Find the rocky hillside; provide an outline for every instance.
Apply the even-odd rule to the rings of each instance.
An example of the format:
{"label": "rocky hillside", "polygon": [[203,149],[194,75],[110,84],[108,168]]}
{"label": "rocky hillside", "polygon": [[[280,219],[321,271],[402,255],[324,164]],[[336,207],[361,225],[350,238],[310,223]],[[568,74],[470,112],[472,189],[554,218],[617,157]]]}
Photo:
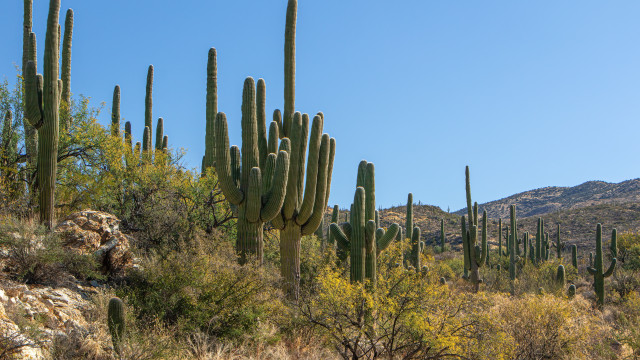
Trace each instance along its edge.
{"label": "rocky hillside", "polygon": [[[640,203],[640,178],[617,183],[609,183],[601,181],[590,181],[574,187],[547,187],[523,192],[498,200],[478,205],[480,210],[486,210],[490,218],[507,218],[509,214],[509,207],[512,203],[517,205],[518,213],[520,217],[538,216],[564,210],[571,210],[595,205],[608,204]],[[460,215],[466,214],[466,208],[455,212]]]}

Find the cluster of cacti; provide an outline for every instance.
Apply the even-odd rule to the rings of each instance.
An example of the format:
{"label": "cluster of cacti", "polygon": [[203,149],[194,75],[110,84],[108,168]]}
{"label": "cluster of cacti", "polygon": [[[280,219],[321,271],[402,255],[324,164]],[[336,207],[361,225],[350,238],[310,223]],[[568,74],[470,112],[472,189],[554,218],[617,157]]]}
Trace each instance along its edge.
{"label": "cluster of cacti", "polygon": [[601,224],[597,224],[596,235],[596,252],[593,266],[588,266],[587,271],[594,276],[594,287],[598,306],[602,307],[604,303],[604,298],[605,294],[604,289],[604,279],[612,275],[616,265],[617,260],[614,256],[611,261],[609,268],[605,271],[604,270],[602,248],[602,229]]}
{"label": "cluster of cacti", "polygon": [[36,51],[36,38],[33,32],[29,35],[28,59],[24,71],[24,75],[26,104],[25,109],[26,117],[30,123],[38,132],[37,149],[38,153],[37,164],[37,181],[39,192],[39,205],[40,221],[50,227],[53,225],[55,214],[55,195],[59,132],[59,113],[62,82],[59,78],[59,64],[60,34],[58,20],[60,8],[60,0],[50,0],[45,43],[44,66],[43,75],[37,74]]}
{"label": "cluster of cacti", "polygon": [[[374,164],[363,160],[358,167],[356,190],[351,212],[350,221],[339,225],[333,222],[330,226],[330,230],[335,238],[339,247],[350,252],[350,278],[352,282],[363,282],[368,279],[375,287],[376,279],[376,267],[378,254],[389,246],[398,233],[399,225],[394,223],[388,230],[381,228],[376,228],[375,213],[375,171]],[[413,236],[419,238],[419,231],[417,227]],[[417,257],[419,263],[419,253]]]}
{"label": "cluster of cacti", "polygon": [[[228,201],[238,207],[237,235],[236,248],[241,264],[254,259],[261,263],[263,258],[263,224],[279,215],[285,198],[285,190],[287,186],[290,172],[289,162],[289,151],[293,151],[289,139],[284,139],[280,144],[280,150],[276,156],[277,142],[269,145],[269,149],[258,147],[258,133],[255,84],[253,78],[249,77],[244,82],[242,109],[242,153],[240,159],[238,146],[230,148],[226,115],[221,112],[217,114],[215,126],[216,134],[216,155],[217,171],[220,187]],[[267,152],[266,162],[260,165],[261,152]],[[278,128],[272,127],[273,132]]]}
{"label": "cluster of cacti", "polygon": [[464,216],[462,218],[462,232],[464,255],[464,269],[470,272],[469,278],[473,285],[476,292],[478,291],[480,282],[479,273],[479,268],[485,264],[487,251],[486,226],[486,210],[483,216],[483,233],[481,245],[477,245],[478,213],[477,202],[472,209],[472,205],[470,185],[470,176],[468,165],[465,170],[465,178],[466,198],[469,223],[469,229],[466,228]]}
{"label": "cluster of cacti", "polygon": [[539,264],[549,259],[550,251],[549,234],[544,232],[544,221],[542,218],[538,218],[536,235],[535,256],[535,263]]}
{"label": "cluster of cacti", "polygon": [[115,297],[110,299],[108,306],[107,319],[109,331],[111,336],[114,350],[120,357],[122,355],[121,350],[121,344],[123,339],[125,328],[125,324],[124,305],[121,299]]}

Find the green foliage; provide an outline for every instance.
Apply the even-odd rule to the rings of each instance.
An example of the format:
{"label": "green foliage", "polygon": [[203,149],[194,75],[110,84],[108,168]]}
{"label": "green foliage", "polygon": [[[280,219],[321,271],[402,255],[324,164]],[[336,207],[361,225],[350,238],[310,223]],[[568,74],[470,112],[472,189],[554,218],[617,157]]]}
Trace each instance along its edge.
{"label": "green foliage", "polygon": [[217,337],[237,339],[250,335],[258,329],[260,322],[275,318],[283,312],[280,293],[277,289],[277,278],[273,269],[251,265],[241,266],[237,264],[235,253],[230,243],[206,239],[199,247],[192,250],[172,253],[163,258],[156,256],[149,257],[143,265],[144,271],[137,271],[132,273],[126,287],[117,292],[137,311],[137,317],[141,325],[155,319],[160,319],[164,324],[177,326],[178,331],[185,334],[200,331]]}

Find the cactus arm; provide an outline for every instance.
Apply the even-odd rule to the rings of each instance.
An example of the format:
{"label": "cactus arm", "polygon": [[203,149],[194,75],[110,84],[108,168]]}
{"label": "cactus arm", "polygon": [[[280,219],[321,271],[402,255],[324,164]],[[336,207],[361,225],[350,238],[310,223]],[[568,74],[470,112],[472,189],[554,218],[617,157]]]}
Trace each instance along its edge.
{"label": "cactus arm", "polygon": [[293,117],[293,122],[291,126],[291,136],[289,137],[291,142],[290,151],[290,160],[289,177],[287,185],[285,201],[283,209],[283,216],[288,219],[292,218],[297,209],[298,202],[298,185],[297,187],[300,164],[301,149],[302,115],[298,112],[296,112]]}
{"label": "cactus arm", "polygon": [[116,137],[119,136],[120,126],[120,104],[121,90],[119,86],[120,85],[116,85],[114,89],[113,95],[112,108],[112,113],[111,134]]}
{"label": "cactus arm", "polygon": [[597,273],[596,269],[592,267],[588,267],[586,268],[589,273],[589,274],[594,275],[598,274]]}
{"label": "cactus arm", "polygon": [[246,219],[250,222],[257,222],[260,217],[260,212],[262,203],[261,199],[262,193],[262,178],[259,166],[251,169],[249,177],[249,183],[247,187],[247,195],[246,200],[245,213]]}
{"label": "cactus arm", "polygon": [[242,191],[237,187],[231,172],[231,159],[226,116],[223,112],[217,113],[215,126],[216,134],[215,138],[219,141],[215,142],[216,149],[215,153],[216,157],[216,169],[219,179],[220,187],[228,201],[234,205],[238,205],[243,201],[244,195]]}
{"label": "cactus arm", "polygon": [[[375,204],[375,167],[373,163],[367,163],[366,167],[365,186],[365,218],[368,220],[376,220],[376,216],[375,215],[376,211]],[[379,223],[376,221],[376,224]]]}
{"label": "cactus arm", "polygon": [[468,216],[470,228],[474,221],[472,204],[470,186],[470,173],[469,168],[470,167],[466,166],[465,171],[465,179],[466,199]]}
{"label": "cactus arm", "polygon": [[329,227],[331,235],[336,239],[338,246],[344,249],[350,249],[350,242],[347,236],[342,230],[339,225],[335,223],[331,223]]}
{"label": "cactus arm", "polygon": [[606,278],[610,277],[613,273],[615,269],[617,261],[617,259],[615,258],[613,258],[610,265],[608,269],[603,275],[604,278]]}
{"label": "cactus arm", "polygon": [[[482,234],[481,244],[480,259],[477,259],[477,263],[479,267],[483,266],[486,260],[488,250],[487,239],[487,230],[486,232],[487,225],[487,214],[486,209],[483,213],[482,222],[483,225]],[[477,253],[476,256],[478,255]]]}
{"label": "cactus arm", "polygon": [[[26,105],[25,109],[29,122],[34,128],[39,129],[43,124],[43,109],[42,105],[43,89],[43,80],[41,75],[36,74],[36,64],[32,61],[28,61],[24,76],[25,78]],[[35,36],[32,32],[33,37],[35,42]]]}
{"label": "cactus arm", "polygon": [[230,147],[230,155],[231,177],[236,187],[240,188],[241,166],[241,156],[240,149],[235,145]]}
{"label": "cactus arm", "polygon": [[266,159],[265,168],[262,174],[262,186],[263,200],[263,204],[267,204],[266,203],[268,199],[268,194],[272,186],[273,177],[275,169],[277,159],[277,155],[271,152]]}
{"label": "cactus arm", "polygon": [[351,239],[352,229],[351,223],[345,222],[341,224],[340,225],[342,229],[342,230],[348,239]]}
{"label": "cactus arm", "polygon": [[298,186],[297,194],[298,198],[297,201],[298,211],[302,203],[304,190],[303,188],[304,184],[305,172],[305,165],[307,150],[309,131],[309,118],[308,114],[302,114],[302,132],[300,133],[302,141],[301,141],[299,165],[298,170],[299,172],[297,178],[297,188]]}
{"label": "cactus arm", "polygon": [[289,166],[289,157],[287,151],[280,151],[276,159],[275,172],[273,176],[272,184],[267,197],[266,202],[261,211],[261,217],[263,221],[268,221],[277,217],[280,213],[285,197],[285,193],[287,185]]}
{"label": "cactus arm", "polygon": [[405,229],[406,235],[404,236],[410,240],[412,239],[413,223],[413,197],[412,193],[409,193],[407,199],[406,212]]}
{"label": "cactus arm", "polygon": [[164,135],[163,130],[163,119],[161,116],[157,121],[156,132],[155,145],[155,149],[160,150],[162,150],[162,143]]}
{"label": "cactus arm", "polygon": [[259,165],[261,170],[263,171],[266,164],[266,160],[268,153],[267,133],[266,126],[266,112],[265,108],[266,104],[266,85],[264,79],[260,78],[257,83],[256,107],[257,121],[257,135],[259,159]]}
{"label": "cactus arm", "polygon": [[168,135],[166,135],[163,137],[162,146],[162,151],[164,151],[166,153],[168,149]]}
{"label": "cactus arm", "polygon": [[398,233],[400,228],[398,224],[394,222],[388,229],[384,235],[380,237],[377,237],[376,241],[377,243],[377,251],[380,252],[386,249],[391,243]]}
{"label": "cactus arm", "polygon": [[332,178],[332,174],[334,161],[335,156],[336,142],[335,138],[331,138],[330,141],[329,159],[328,170],[326,190],[325,201],[325,209],[328,205],[330,194]]}
{"label": "cactus arm", "polygon": [[319,154],[320,162],[319,167],[320,169],[317,175],[317,188],[312,215],[302,227],[302,235],[309,234],[314,232],[320,224],[326,210],[325,202],[326,188],[328,181],[327,177],[328,169],[330,146],[330,139],[328,134],[324,134],[322,137],[322,141],[320,149],[320,156]]}
{"label": "cactus arm", "polygon": [[463,240],[463,244],[464,264],[464,268],[466,269],[470,269],[470,260],[469,256],[468,239],[469,234],[467,230],[466,229],[466,220],[464,216],[461,216],[461,232]]}
{"label": "cactus arm", "polygon": [[365,241],[366,237],[365,232],[365,223],[366,223],[364,214],[365,200],[365,191],[363,187],[358,187],[355,193],[353,205],[352,225],[351,250],[350,279],[354,282],[364,282],[365,274],[365,259],[366,255],[365,246]]}
{"label": "cactus arm", "polygon": [[275,109],[277,110],[274,110],[273,117],[272,121],[276,123],[278,127],[278,138],[282,140],[285,136],[284,135],[284,130],[282,121],[282,117],[281,113],[279,109]]}
{"label": "cactus arm", "polygon": [[279,135],[278,126],[276,122],[272,121],[270,124],[268,141],[267,146],[267,151],[269,154],[273,153],[277,153],[278,149],[278,141]]}
{"label": "cactus arm", "polygon": [[[313,120],[310,139],[309,137],[309,156],[306,175],[306,183],[302,205],[296,221],[299,225],[305,224],[311,215],[314,207],[314,203],[316,192],[316,188],[318,184],[318,177],[320,158],[320,148],[322,140],[322,129],[323,125],[321,117],[316,115]],[[328,157],[328,148],[326,154]],[[324,202],[324,193],[323,195],[323,204]]]}

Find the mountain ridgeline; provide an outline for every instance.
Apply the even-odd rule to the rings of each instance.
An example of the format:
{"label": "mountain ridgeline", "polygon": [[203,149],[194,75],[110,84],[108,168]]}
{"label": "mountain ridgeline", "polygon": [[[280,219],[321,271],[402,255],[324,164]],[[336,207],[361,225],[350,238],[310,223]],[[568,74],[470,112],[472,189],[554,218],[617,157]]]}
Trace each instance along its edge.
{"label": "mountain ridgeline", "polygon": [[[640,203],[640,178],[616,183],[609,183],[602,181],[589,181],[573,187],[546,187],[515,194],[508,197],[479,205],[479,212],[486,210],[489,217],[495,219],[509,217],[509,207],[512,203],[517,205],[518,217],[543,216],[550,213],[565,210],[572,210],[596,205],[611,204]],[[454,213],[460,215],[465,215],[468,211],[464,208]]]}

